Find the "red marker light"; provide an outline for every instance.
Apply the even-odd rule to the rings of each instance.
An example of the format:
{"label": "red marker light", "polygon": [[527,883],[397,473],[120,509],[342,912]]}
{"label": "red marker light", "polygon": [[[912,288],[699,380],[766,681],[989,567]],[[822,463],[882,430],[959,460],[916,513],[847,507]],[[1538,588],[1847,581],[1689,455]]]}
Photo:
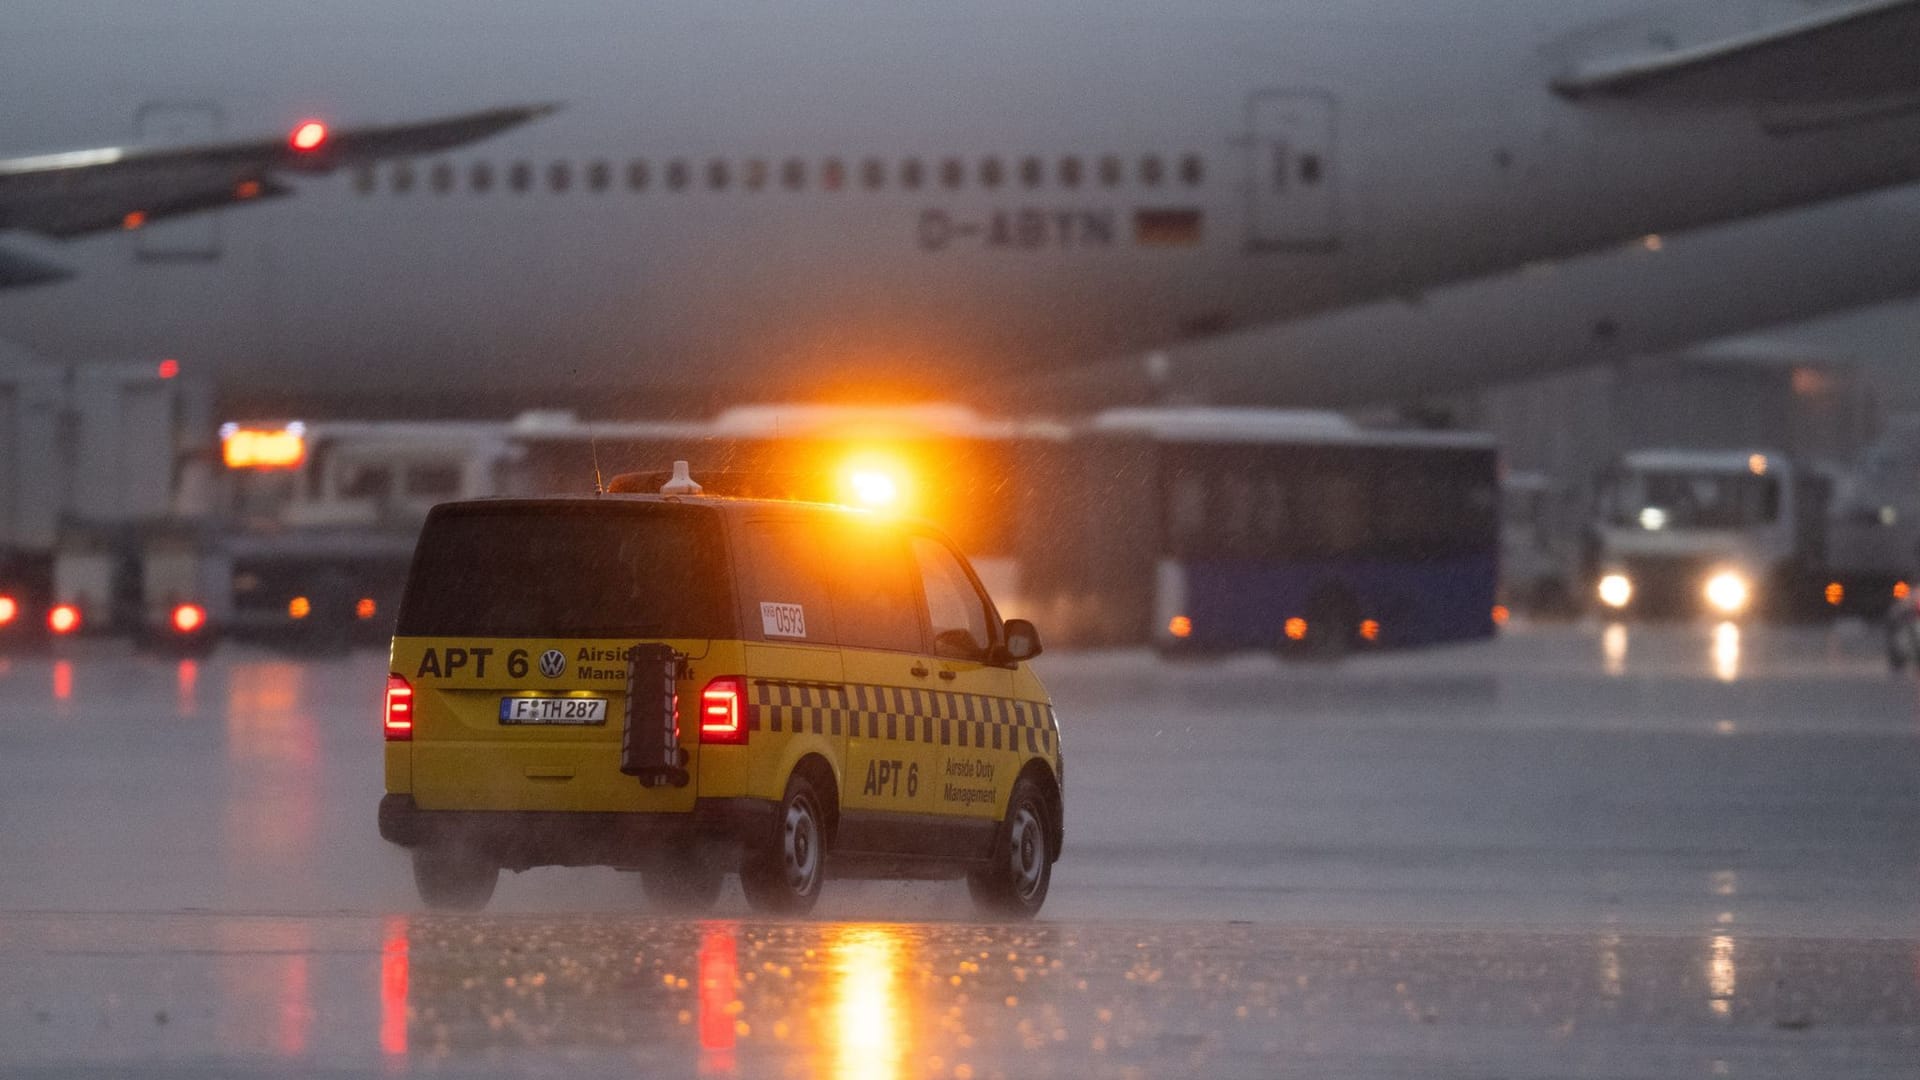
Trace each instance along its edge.
{"label": "red marker light", "polygon": [[704,744],[721,744],[740,745],[748,742],[748,731],[744,720],[746,681],[743,676],[721,676],[712,680],[702,692],[700,712],[700,741]]}
{"label": "red marker light", "polygon": [[180,370],[180,365],[177,359],[168,358],[160,361],[157,368],[157,374],[159,378],[165,380],[177,377]]}
{"label": "red marker light", "polygon": [[49,630],[58,635],[66,635],[75,632],[81,624],[81,612],[77,606],[70,604],[60,604],[50,610],[47,619]]}
{"label": "red marker light", "polygon": [[10,595],[0,595],[0,628],[12,624],[18,616],[18,602]]}
{"label": "red marker light", "polygon": [[177,605],[173,610],[171,620],[175,629],[182,634],[191,634],[203,628],[207,620],[205,609],[199,605],[190,603]]}
{"label": "red marker light", "polygon": [[319,149],[326,141],[329,133],[325,124],[316,120],[309,120],[301,123],[295,127],[290,137],[290,144],[296,151],[309,152]]}
{"label": "red marker light", "polygon": [[388,741],[402,741],[411,740],[413,729],[413,708],[414,690],[404,677],[390,673],[385,696],[384,735]]}

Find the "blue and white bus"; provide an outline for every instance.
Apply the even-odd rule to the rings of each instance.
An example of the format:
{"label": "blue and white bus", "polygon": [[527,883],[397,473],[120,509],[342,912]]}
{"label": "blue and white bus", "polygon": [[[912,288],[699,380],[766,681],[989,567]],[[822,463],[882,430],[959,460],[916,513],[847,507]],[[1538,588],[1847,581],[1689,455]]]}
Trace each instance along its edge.
{"label": "blue and white bus", "polygon": [[1095,416],[1071,438],[1051,489],[1046,543],[1025,558],[1030,591],[1046,599],[1047,618],[1068,624],[1077,640],[1149,641],[1167,652],[1259,649],[1328,654],[1359,648],[1396,648],[1484,638],[1495,632],[1499,545],[1498,453],[1491,437],[1463,433],[1364,429],[1337,414],[1234,408],[1121,409]]}

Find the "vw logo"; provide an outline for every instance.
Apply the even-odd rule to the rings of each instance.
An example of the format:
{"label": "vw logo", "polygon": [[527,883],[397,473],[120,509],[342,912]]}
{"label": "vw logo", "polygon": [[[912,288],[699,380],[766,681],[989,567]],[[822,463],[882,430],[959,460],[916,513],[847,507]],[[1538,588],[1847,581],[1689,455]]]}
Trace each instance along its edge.
{"label": "vw logo", "polygon": [[566,669],[566,660],[564,654],[557,649],[549,649],[542,654],[539,659],[539,667],[542,674],[548,678],[558,678]]}

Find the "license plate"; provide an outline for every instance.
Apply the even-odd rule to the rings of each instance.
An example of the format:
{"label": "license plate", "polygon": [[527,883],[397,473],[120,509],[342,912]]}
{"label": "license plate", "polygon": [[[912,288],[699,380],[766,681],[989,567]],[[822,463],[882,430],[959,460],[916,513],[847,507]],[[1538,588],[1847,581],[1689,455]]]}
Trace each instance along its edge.
{"label": "license plate", "polygon": [[501,699],[499,717],[501,724],[598,725],[607,722],[607,699],[594,697],[506,697]]}

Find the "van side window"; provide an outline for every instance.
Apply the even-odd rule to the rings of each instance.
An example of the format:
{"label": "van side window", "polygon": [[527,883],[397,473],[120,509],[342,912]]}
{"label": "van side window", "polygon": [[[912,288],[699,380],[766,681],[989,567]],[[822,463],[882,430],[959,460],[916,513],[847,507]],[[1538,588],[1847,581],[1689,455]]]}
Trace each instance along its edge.
{"label": "van side window", "polygon": [[823,534],[832,550],[829,555],[840,643],[846,647],[913,652],[924,651],[914,567],[901,536],[893,531],[858,523]]}
{"label": "van side window", "polygon": [[795,521],[752,521],[745,529],[751,557],[753,587],[746,599],[748,627],[759,627],[768,641],[800,640],[831,645],[836,641],[835,610],[824,569],[830,556],[824,549],[817,530]]}
{"label": "van side window", "polygon": [[992,639],[988,610],[983,599],[954,554],[941,543],[925,536],[912,539],[913,554],[921,575],[936,655],[980,661],[987,656]]}

